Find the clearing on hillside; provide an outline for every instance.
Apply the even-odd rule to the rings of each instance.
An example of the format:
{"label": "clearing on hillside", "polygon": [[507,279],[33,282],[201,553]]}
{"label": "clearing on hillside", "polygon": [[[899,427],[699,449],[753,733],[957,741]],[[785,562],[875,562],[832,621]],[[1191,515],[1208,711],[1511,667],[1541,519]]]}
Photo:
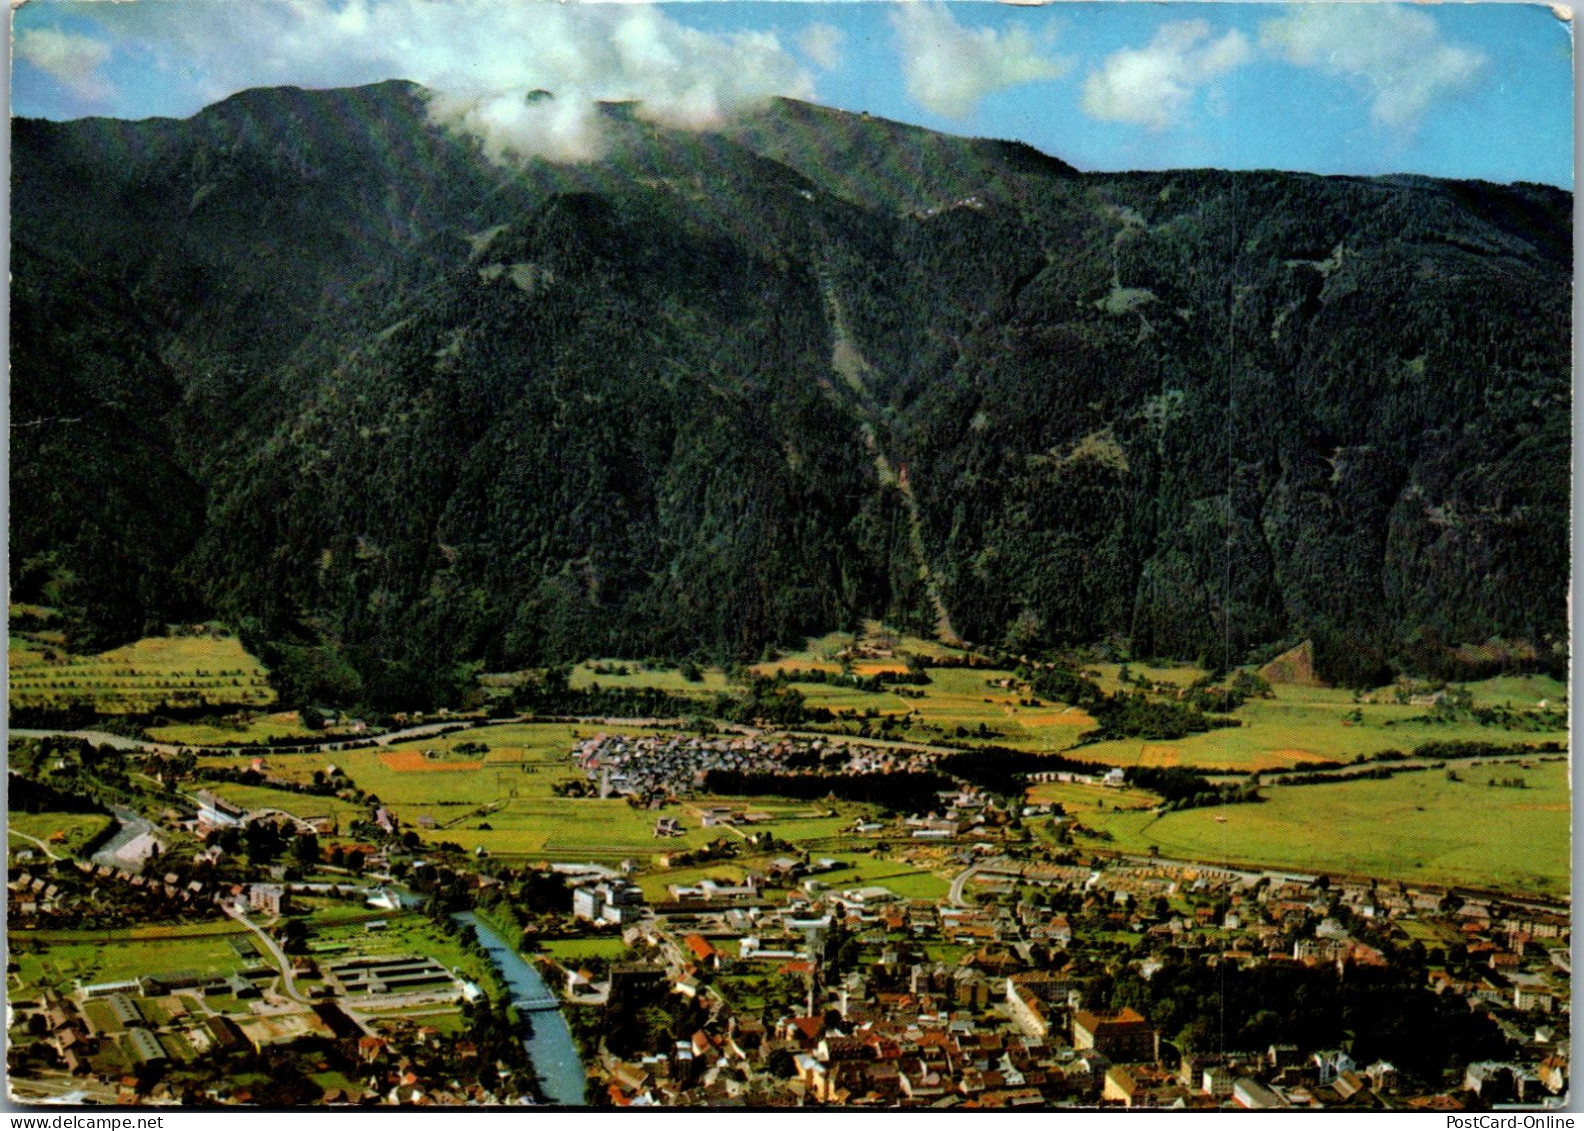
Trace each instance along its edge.
{"label": "clearing on hillside", "polygon": [[1325,687],[1315,672],[1312,642],[1306,640],[1296,647],[1277,657],[1258,670],[1259,676],[1272,684],[1283,684],[1307,687]]}

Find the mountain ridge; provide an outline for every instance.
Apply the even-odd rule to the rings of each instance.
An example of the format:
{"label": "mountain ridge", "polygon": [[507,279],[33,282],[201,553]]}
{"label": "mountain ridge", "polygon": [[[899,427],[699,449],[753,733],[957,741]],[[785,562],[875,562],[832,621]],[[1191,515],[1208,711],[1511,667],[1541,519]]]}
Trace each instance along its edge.
{"label": "mountain ridge", "polygon": [[[1220,172],[1088,174],[1014,143],[965,140],[785,99],[718,133],[680,134],[625,115],[608,160],[577,167],[491,165],[467,139],[434,128],[415,85],[395,81],[346,91],[249,91],[185,119],[102,125],[14,123],[13,420],[77,417],[73,428],[14,430],[12,570],[16,595],[63,604],[80,641],[113,640],[161,619],[216,613],[240,623],[299,696],[386,702],[454,700],[473,670],[612,654],[742,657],[871,615],[930,632],[943,616],[966,638],[1021,651],[1088,645],[1236,664],[1313,637],[1317,666],[1345,683],[1399,671],[1454,672],[1456,646],[1513,639],[1550,664],[1566,656],[1570,195],[1543,187]],[[155,496],[90,507],[127,468],[166,468]],[[153,392],[141,402],[100,395],[119,387]]]}

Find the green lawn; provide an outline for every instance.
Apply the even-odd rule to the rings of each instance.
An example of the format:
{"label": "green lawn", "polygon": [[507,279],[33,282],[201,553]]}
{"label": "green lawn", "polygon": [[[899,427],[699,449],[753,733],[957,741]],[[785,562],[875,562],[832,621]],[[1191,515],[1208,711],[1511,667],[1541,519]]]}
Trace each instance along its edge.
{"label": "green lawn", "polygon": [[1117,788],[1083,783],[1041,782],[1029,786],[1026,796],[1030,804],[1060,804],[1068,814],[1084,817],[1097,808],[1153,808],[1160,803],[1160,797],[1154,793],[1130,787]]}
{"label": "green lawn", "polygon": [[[717,668],[700,668],[700,681],[689,681],[675,668],[663,670],[645,669],[635,661],[609,660],[584,662],[573,668],[570,683],[574,689],[586,689],[596,684],[609,688],[652,688],[676,694],[691,694],[700,696],[701,706],[712,703],[714,694],[731,689],[723,671]],[[626,668],[627,674],[620,675],[610,672],[598,673],[593,670],[597,666]]]}
{"label": "green lawn", "polygon": [[1568,700],[1568,687],[1564,682],[1542,675],[1497,677],[1464,685],[1474,696],[1476,704],[1484,706],[1500,706],[1510,703],[1514,709],[1532,709],[1544,701],[1554,708]]}
{"label": "green lawn", "polygon": [[874,885],[888,888],[902,898],[943,899],[949,890],[949,879],[913,864],[887,856],[872,856],[868,852],[834,851],[819,851],[813,855],[836,859],[846,866],[836,871],[820,873],[813,877],[838,890]]}
{"label": "green lawn", "polygon": [[844,833],[853,826],[857,810],[846,811],[832,817],[793,818],[774,822],[767,827],[777,838],[795,842],[824,841],[839,837],[846,841],[858,842],[856,837],[843,837]]}
{"label": "green lawn", "polygon": [[[357,1095],[362,1093],[365,1089],[361,1082],[355,1082],[349,1079],[341,1073],[332,1071],[309,1074],[309,1078],[327,1092],[333,1089],[337,1089]],[[436,1018],[423,1018],[424,1024],[435,1024]],[[457,1016],[453,1014],[446,1016]]]}
{"label": "green lawn", "polygon": [[621,960],[629,950],[620,938],[603,937],[595,938],[548,940],[542,944],[543,951],[564,965],[572,964],[591,957],[612,960]]}
{"label": "green lawn", "polygon": [[1123,687],[1120,677],[1121,668],[1126,666],[1134,683],[1141,678],[1146,679],[1153,683],[1164,683],[1179,687],[1185,687],[1197,681],[1207,674],[1204,669],[1191,665],[1154,666],[1146,664],[1097,663],[1083,667],[1085,672],[1099,673],[1089,677],[1106,693],[1114,693]]}
{"label": "green lawn", "polygon": [[354,935],[362,935],[364,924],[390,918],[391,911],[366,907],[359,900],[338,898],[294,895],[292,903],[293,916],[300,915],[318,932],[344,926],[355,927]]}
{"label": "green lawn", "polygon": [[865,882],[885,887],[904,899],[923,899],[942,902],[949,893],[950,881],[933,872],[920,870],[898,870],[887,874],[871,876]]}
{"label": "green lawn", "polygon": [[[95,814],[46,812],[32,814],[9,812],[7,816],[8,831],[49,842],[51,851],[59,855],[71,855],[105,829],[112,819],[107,815]],[[15,847],[30,847],[31,843],[18,837]],[[50,839],[58,833],[64,838],[56,842]]]}
{"label": "green lawn", "polygon": [[231,974],[261,961],[246,962],[237,956],[227,935],[187,938],[174,934],[159,938],[133,938],[127,931],[97,932],[95,941],[65,942],[42,942],[35,931],[13,930],[9,942],[22,985],[33,987],[53,987],[64,992],[72,992],[78,979],[86,984],[120,981],[146,974],[180,971]]}
{"label": "green lawn", "polygon": [[[508,799],[503,808],[426,835],[426,839],[452,841],[470,850],[480,846],[492,854],[563,858],[636,856],[644,861],[657,852],[688,847],[707,842],[718,830],[700,830],[680,806],[655,812],[633,809],[625,800],[585,798],[551,798],[531,799]],[[681,838],[656,839],[653,835],[655,820],[662,815],[682,816],[689,833]]]}
{"label": "green lawn", "polygon": [[669,869],[659,869],[640,875],[636,878],[646,898],[651,901],[671,899],[667,889],[669,885],[692,886],[707,878],[722,883],[740,883],[750,868],[737,861],[715,861],[700,865]]}
{"label": "green lawn", "polygon": [[305,819],[314,817],[333,816],[344,826],[346,822],[366,814],[367,807],[331,796],[321,796],[298,793],[266,787],[224,782],[199,782],[199,786],[250,810],[269,808],[279,809]]}
{"label": "green lawn", "polygon": [[417,1023],[433,1027],[445,1036],[459,1036],[468,1032],[472,1023],[458,1011],[444,1011],[436,1013],[427,1013],[411,1018]]}

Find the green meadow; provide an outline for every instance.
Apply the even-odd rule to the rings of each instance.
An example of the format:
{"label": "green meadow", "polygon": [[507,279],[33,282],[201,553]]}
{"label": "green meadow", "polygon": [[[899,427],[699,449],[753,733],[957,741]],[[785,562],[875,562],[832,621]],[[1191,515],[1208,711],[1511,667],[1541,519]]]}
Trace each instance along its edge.
{"label": "green meadow", "polygon": [[[715,693],[730,690],[724,672],[717,668],[699,668],[700,680],[688,681],[677,668],[657,669],[646,668],[636,661],[611,660],[607,661],[589,661],[573,667],[570,684],[575,689],[587,689],[597,684],[602,687],[633,688],[652,688],[676,694],[697,694],[703,703],[711,702]],[[624,669],[626,674],[616,674],[612,671],[596,672],[595,666]]]}
{"label": "green meadow", "polygon": [[[1130,739],[1093,743],[1068,751],[1068,756],[1109,766],[1190,766],[1231,771],[1252,771],[1284,768],[1303,761],[1347,761],[1392,749],[1408,753],[1421,744],[1440,741],[1482,741],[1501,744],[1567,741],[1566,728],[1540,731],[1512,730],[1465,720],[1445,722],[1427,721],[1428,707],[1395,703],[1388,688],[1357,702],[1349,690],[1277,685],[1272,699],[1253,698],[1235,713],[1242,725],[1166,741]],[[1545,676],[1467,684],[1479,706],[1513,705],[1516,710],[1532,710],[1544,698],[1554,705],[1565,688]]]}
{"label": "green meadow", "polygon": [[[1170,857],[1477,887],[1547,897],[1567,894],[1570,876],[1570,800],[1567,762],[1501,762],[1456,766],[1457,781],[1449,780],[1444,770],[1427,769],[1382,780],[1264,787],[1262,803],[1184,810],[1158,816],[1151,810],[1114,806],[1071,809],[1084,826],[1110,834],[1110,841],[1076,841],[1125,852],[1148,852],[1152,846]],[[1528,784],[1522,789],[1487,784],[1491,779],[1521,778]]]}
{"label": "green meadow", "polygon": [[572,965],[590,958],[596,958],[614,961],[622,959],[628,952],[628,948],[620,937],[593,937],[589,938],[546,940],[542,944],[542,951],[564,965]]}
{"label": "green meadow", "polygon": [[107,815],[98,814],[42,812],[33,814],[10,812],[7,816],[8,833],[24,835],[13,837],[13,848],[32,847],[31,840],[44,840],[55,855],[71,855],[105,829],[112,819]]}
{"label": "green meadow", "polygon": [[307,795],[285,790],[225,782],[201,782],[200,786],[249,810],[278,809],[305,819],[330,816],[343,826],[349,821],[366,815],[367,807],[332,796]]}
{"label": "green meadow", "polygon": [[157,742],[191,746],[214,746],[255,742],[281,738],[323,739],[325,733],[311,731],[301,725],[296,711],[247,715],[235,723],[200,722],[175,724],[149,729],[150,736]]}
{"label": "green meadow", "polygon": [[[1387,781],[1265,787],[1266,802],[1155,815],[1155,797],[1144,792],[1044,782],[1029,791],[1030,802],[1057,802],[1087,826],[1112,838],[1094,846],[1144,852],[1153,846],[1168,856],[1414,879],[1551,895],[1567,890],[1567,774],[1556,763],[1524,771],[1529,789],[1447,781],[1441,771],[1403,774]],[[827,878],[839,886],[883,882],[904,896],[938,897],[950,880],[949,869],[939,873],[869,856],[867,845],[846,832],[860,806],[838,805],[835,816],[821,816],[822,806],[773,798],[724,798],[731,805],[768,812],[774,820],[753,829],[701,828],[697,808],[715,799],[638,810],[623,800],[557,796],[555,788],[583,778],[568,756],[576,743],[597,733],[654,732],[634,725],[504,724],[373,748],[310,755],[266,755],[271,772],[300,782],[333,763],[427,842],[449,842],[496,856],[613,863],[630,857],[648,866],[662,852],[694,849],[760,829],[853,866]],[[931,735],[990,734],[986,740],[1029,751],[1057,752],[1102,766],[1185,766],[1236,773],[1281,769],[1305,761],[1348,761],[1393,748],[1405,752],[1435,740],[1534,744],[1567,740],[1564,732],[1481,726],[1466,716],[1441,721],[1432,707],[1398,702],[1394,688],[1361,695],[1339,689],[1278,685],[1271,696],[1249,700],[1236,714],[1242,725],[1160,742],[1138,739],[1076,744],[1094,720],[1060,703],[1022,704],[1008,673],[988,669],[935,668],[921,698],[802,682],[809,703],[861,714],[869,710],[908,716],[908,738],[926,742]],[[1566,686],[1541,676],[1495,678],[1466,685],[1477,706],[1499,706],[1522,712],[1565,705]],[[343,823],[365,812],[367,806],[260,787],[220,785],[214,788],[248,807],[275,806],[304,816],[329,813]],[[860,638],[836,633],[759,669],[818,666],[839,672],[844,651],[922,645],[869,630]],[[627,675],[578,666],[573,682],[627,683],[708,694],[727,685],[722,671],[706,671],[701,682],[684,681],[678,671],[645,671],[627,662]],[[776,855],[745,851],[735,861],[653,872],[642,883],[652,896],[671,884],[737,878]],[[1131,675],[1182,687],[1203,675],[1193,667],[1129,666]],[[1120,664],[1093,665],[1087,670],[1107,689],[1120,687]],[[902,666],[889,657],[846,654],[854,670]],[[652,827],[660,817],[677,817],[684,835],[655,838]],[[235,758],[205,758],[204,763],[237,765]]]}

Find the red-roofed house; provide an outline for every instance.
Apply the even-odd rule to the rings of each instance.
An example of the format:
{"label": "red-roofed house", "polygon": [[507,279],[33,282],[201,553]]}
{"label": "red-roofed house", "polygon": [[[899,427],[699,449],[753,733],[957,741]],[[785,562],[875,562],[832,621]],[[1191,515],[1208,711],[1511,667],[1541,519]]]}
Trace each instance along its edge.
{"label": "red-roofed house", "polygon": [[782,1026],[781,1039],[790,1039],[804,1049],[811,1050],[817,1046],[823,1035],[824,1027],[824,1017],[801,1016],[787,1019]]}
{"label": "red-roofed house", "polygon": [[709,941],[699,934],[689,934],[682,939],[683,945],[700,965],[710,969],[719,969],[719,953]]}

